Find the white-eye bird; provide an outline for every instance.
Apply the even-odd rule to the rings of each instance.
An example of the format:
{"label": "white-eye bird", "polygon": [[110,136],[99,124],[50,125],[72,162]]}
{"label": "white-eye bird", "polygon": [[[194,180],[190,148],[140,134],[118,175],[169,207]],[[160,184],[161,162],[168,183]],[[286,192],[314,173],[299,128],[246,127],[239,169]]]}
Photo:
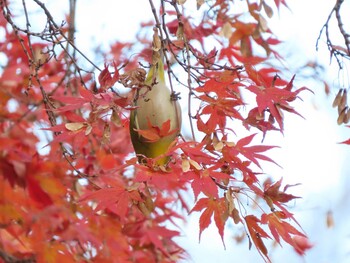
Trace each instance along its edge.
{"label": "white-eye bird", "polygon": [[[139,162],[142,163],[142,156],[149,158],[155,158],[165,153],[180,131],[181,127],[181,110],[178,101],[172,96],[170,91],[165,82],[164,69],[164,65],[160,57],[151,67],[145,80],[145,86],[138,90],[134,102],[135,109],[130,113],[130,133],[133,146],[136,153],[139,157]],[[163,124],[169,121],[170,119],[170,132],[160,136],[159,139],[150,141],[150,140],[142,136],[140,130],[143,131],[149,130],[155,127],[161,128]],[[168,162],[169,157],[165,156],[156,160],[156,165],[164,165]]]}

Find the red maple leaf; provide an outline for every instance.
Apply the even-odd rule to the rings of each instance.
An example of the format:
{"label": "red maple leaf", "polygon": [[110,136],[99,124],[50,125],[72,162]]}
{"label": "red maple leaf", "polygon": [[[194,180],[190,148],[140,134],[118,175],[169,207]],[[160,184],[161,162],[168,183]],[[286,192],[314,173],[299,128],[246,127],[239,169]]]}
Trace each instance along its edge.
{"label": "red maple leaf", "polygon": [[[345,144],[350,145],[350,138],[344,141],[340,142],[340,144]],[[346,125],[347,128],[350,128],[350,125]]]}
{"label": "red maple leaf", "polygon": [[208,196],[218,197],[218,191],[217,187],[211,177],[207,174],[207,170],[203,171],[195,171],[189,172],[184,175],[184,177],[191,181],[192,180],[191,185],[196,200],[198,196],[201,192]]}
{"label": "red maple leaf", "polygon": [[210,68],[215,62],[215,58],[217,54],[217,51],[215,47],[207,54],[204,54],[202,53],[198,50],[193,47],[191,47],[191,49],[194,53],[195,54],[197,59],[200,64],[206,68]]}
{"label": "red maple leaf", "polygon": [[82,196],[79,201],[84,202],[93,200],[98,203],[95,209],[96,212],[105,209],[111,211],[117,215],[122,219],[125,217],[129,209],[129,205],[134,201],[143,202],[141,197],[136,190],[129,190],[122,186],[114,185],[114,187],[102,189],[92,192],[87,193]]}
{"label": "red maple leaf", "polygon": [[293,236],[299,236],[305,238],[307,237],[290,224],[289,223],[284,221],[284,213],[282,212],[272,212],[274,213],[267,214],[263,214],[261,218],[261,222],[264,224],[268,224],[269,230],[270,228],[271,233],[277,242],[280,244],[280,236],[286,242],[290,244],[291,246],[295,247],[295,243],[293,239]]}
{"label": "red maple leaf", "polygon": [[264,111],[261,115],[259,112],[259,111],[258,107],[256,107],[249,111],[248,116],[243,122],[243,124],[248,130],[250,125],[257,128],[263,132],[263,139],[265,136],[267,131],[275,130],[278,131],[279,129],[274,126],[273,123],[273,119],[269,118],[267,119],[269,120],[265,120],[265,116]]}
{"label": "red maple leaf", "polygon": [[[226,70],[222,72],[216,72],[211,74],[211,78],[204,83],[203,86],[198,87],[194,90],[199,93],[198,97],[203,103],[202,107],[197,115],[198,122],[197,125],[199,130],[208,134],[214,132],[217,126],[223,130],[226,126],[226,118],[232,118],[242,120],[244,119],[236,108],[245,105],[241,98],[240,91],[241,84],[237,81],[238,73]],[[202,119],[202,115],[209,115],[209,118],[205,123]]]}
{"label": "red maple leaf", "polygon": [[139,129],[133,129],[140,135],[148,142],[155,142],[159,140],[164,137],[171,135],[177,132],[179,131],[176,129],[170,130],[171,126],[171,122],[170,119],[169,119],[162,124],[161,127],[156,126],[152,125],[149,119],[148,120],[148,129],[143,130]]}
{"label": "red maple leaf", "polygon": [[96,100],[95,96],[93,95],[91,91],[86,89],[80,86],[79,90],[80,96],[71,96],[53,95],[49,97],[51,98],[65,104],[64,106],[60,107],[54,111],[61,112],[71,111],[82,108],[85,105],[92,102],[95,102]]}
{"label": "red maple leaf", "polygon": [[225,152],[231,154],[229,155],[237,156],[241,154],[260,168],[261,168],[260,164],[258,160],[258,159],[271,162],[276,164],[272,159],[262,154],[261,153],[273,148],[277,147],[275,146],[266,146],[262,145],[248,146],[248,145],[252,140],[256,134],[252,134],[239,140],[234,146],[225,146],[224,148]]}
{"label": "red maple leaf", "polygon": [[169,255],[169,253],[165,240],[171,240],[174,236],[179,236],[179,232],[174,230],[170,230],[163,226],[155,225],[154,225],[150,227],[150,228],[146,230],[143,239],[141,239],[141,242],[147,242],[148,240],[152,242],[153,246],[154,245],[161,251],[166,255]]}
{"label": "red maple leaf", "polygon": [[280,189],[282,182],[282,177],[281,179],[273,184],[266,184],[264,187],[264,198],[272,210],[273,208],[273,203],[284,203],[288,202],[293,199],[297,198],[301,198],[290,194],[286,194],[285,192],[289,186],[287,185],[282,192]]}
{"label": "red maple leaf", "polygon": [[108,66],[110,65],[106,64],[104,66],[105,68],[101,71],[98,78],[99,82],[100,82],[101,88],[103,91],[113,86],[119,79],[119,72],[115,63],[113,63],[114,71],[115,69],[113,76],[112,75],[109,71]]}
{"label": "red maple leaf", "polygon": [[217,172],[210,169],[206,169],[198,170],[198,168],[193,168],[189,171],[183,174],[183,176],[186,180],[191,181],[191,186],[193,190],[196,201],[197,200],[199,193],[203,193],[207,196],[218,198],[218,190],[217,185],[216,185],[214,180],[220,181],[221,180],[227,180],[231,177],[228,174],[224,173]]}
{"label": "red maple leaf", "polygon": [[252,215],[249,215],[244,218],[250,235],[250,239],[251,239],[258,250],[258,251],[270,261],[268,255],[268,251],[262,239],[263,238],[270,238],[270,237],[259,225],[261,222],[258,218]]}
{"label": "red maple leaf", "polygon": [[350,139],[346,140],[340,143],[342,144],[346,144],[350,145]]}
{"label": "red maple leaf", "polygon": [[40,185],[40,183],[37,179],[32,176],[34,175],[28,175],[26,178],[27,187],[29,194],[30,197],[37,203],[39,207],[45,207],[53,204],[53,202],[50,196],[44,191]]}
{"label": "red maple leaf", "polygon": [[215,225],[217,226],[220,235],[224,245],[224,229],[225,223],[229,216],[227,204],[225,198],[200,198],[190,212],[191,213],[194,211],[200,211],[204,210],[200,217],[199,222],[200,231],[199,236],[199,240],[200,240],[202,232],[209,226],[211,222],[211,218],[214,216]]}
{"label": "red maple leaf", "polygon": [[262,70],[258,71],[254,70],[251,66],[246,66],[246,70],[248,75],[255,83],[246,88],[255,94],[256,94],[256,100],[258,107],[259,113],[262,114],[266,110],[268,110],[277,122],[282,132],[283,130],[283,120],[282,109],[300,116],[302,116],[292,108],[288,103],[295,100],[300,92],[304,90],[309,90],[305,87],[300,88],[295,91],[291,91],[293,85],[293,81],[295,76],[293,76],[289,83],[288,82],[284,88],[280,88],[277,86],[278,82],[285,83],[275,76],[270,82],[271,78],[269,74],[273,73],[268,70]]}
{"label": "red maple leaf", "polygon": [[309,240],[306,237],[298,235],[296,235],[292,237],[292,239],[294,243],[293,248],[294,246],[295,251],[301,256],[305,254],[305,251],[313,247],[313,243],[312,245]]}

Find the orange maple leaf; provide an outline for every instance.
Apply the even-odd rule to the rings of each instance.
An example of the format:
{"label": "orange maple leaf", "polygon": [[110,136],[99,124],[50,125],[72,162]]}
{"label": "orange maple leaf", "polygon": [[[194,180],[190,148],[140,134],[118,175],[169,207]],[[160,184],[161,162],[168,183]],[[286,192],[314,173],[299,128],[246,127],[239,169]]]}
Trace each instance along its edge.
{"label": "orange maple leaf", "polygon": [[171,122],[170,119],[169,119],[163,123],[161,127],[152,125],[149,119],[148,120],[148,129],[143,130],[139,129],[133,129],[140,135],[148,142],[155,142],[159,140],[164,137],[171,135],[177,132],[179,131],[176,129],[170,130],[171,126]]}

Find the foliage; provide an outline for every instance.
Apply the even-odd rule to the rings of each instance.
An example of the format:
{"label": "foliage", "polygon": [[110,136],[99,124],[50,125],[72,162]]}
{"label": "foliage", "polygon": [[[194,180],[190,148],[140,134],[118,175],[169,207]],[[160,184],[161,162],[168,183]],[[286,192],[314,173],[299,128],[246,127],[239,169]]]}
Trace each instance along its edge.
{"label": "foliage", "polygon": [[[10,262],[20,259],[24,262],[72,262],[88,260],[95,262],[175,262],[187,254],[173,239],[180,235],[176,223],[177,219],[186,220],[184,212],[201,212],[199,223],[200,235],[213,221],[223,241],[226,225],[230,222],[243,226],[251,245],[255,246],[265,261],[270,261],[266,240],[273,239],[279,244],[285,242],[293,247],[301,255],[312,246],[285,204],[299,197],[287,193],[289,186],[282,187],[282,179],[274,182],[263,173],[264,162],[275,163],[267,154],[276,146],[265,145],[262,140],[271,132],[284,132],[284,113],[300,114],[293,107],[293,103],[307,87],[293,87],[294,76],[286,79],[275,64],[284,59],[277,51],[279,41],[269,29],[267,19],[287,6],[285,0],[263,1],[243,1],[241,11],[234,8],[235,1],[224,0],[208,2],[197,0],[197,15],[192,17],[186,9],[193,1],[161,0],[159,8],[150,0],[150,12],[154,19],[142,25],[136,41],[128,43],[116,41],[104,55],[106,59],[104,66],[97,65],[80,51],[74,41],[75,24],[73,7],[67,17],[67,23],[57,24],[47,7],[38,0],[32,0],[48,18],[43,31],[33,32],[30,25],[32,21],[24,0],[21,9],[25,22],[23,27],[13,13],[13,1],[1,1],[0,26],[5,35],[0,46],[0,51],[5,58],[0,77],[0,234],[1,239],[0,260]],[[176,97],[175,87],[184,93],[188,92],[188,120],[183,133],[165,154],[172,158],[167,166],[156,166],[152,158],[143,164],[138,164],[130,142],[128,116],[133,109],[132,102],[135,91],[143,86],[148,63],[152,61],[152,36],[159,37],[165,57],[170,85]],[[165,126],[142,132],[153,138],[166,130]],[[47,139],[46,153],[38,150],[38,142]],[[185,201],[192,191],[194,196],[194,205]],[[252,209],[245,204],[247,198],[258,208]],[[199,101],[197,109],[192,105]],[[242,126],[248,133],[242,133]]]}

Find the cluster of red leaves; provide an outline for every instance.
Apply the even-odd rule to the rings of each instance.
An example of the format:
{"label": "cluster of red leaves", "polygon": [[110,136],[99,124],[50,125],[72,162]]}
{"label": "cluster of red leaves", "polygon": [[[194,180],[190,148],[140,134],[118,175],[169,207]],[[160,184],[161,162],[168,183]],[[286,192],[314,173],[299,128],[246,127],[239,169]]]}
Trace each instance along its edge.
{"label": "cluster of red leaves", "polygon": [[[230,14],[230,1],[216,1],[211,10],[215,15],[211,21],[207,16],[197,27],[184,13],[180,23],[177,9],[168,11],[169,22],[164,24],[169,34],[178,35],[181,23],[181,33],[189,40],[178,39],[169,44],[169,50],[191,52],[196,62],[186,69],[196,73],[202,70],[197,85],[192,88],[190,96],[194,95],[201,103],[195,115],[196,128],[204,135],[201,141],[179,141],[170,148],[166,154],[172,157],[167,168],[142,165],[128,155],[133,152],[129,138],[128,123],[132,94],[122,95],[110,88],[121,83],[133,88],[141,84],[144,76],[135,68],[140,57],[150,60],[150,41],[142,38],[145,47],[126,66],[123,57],[132,44],[115,43],[111,48],[114,62],[105,65],[95,83],[93,73],[83,73],[55,43],[33,44],[23,32],[11,30],[7,20],[0,16],[0,26],[5,32],[5,42],[0,43],[0,51],[7,59],[0,76],[0,196],[0,250],[20,259],[33,258],[38,262],[68,262],[85,261],[106,262],[114,258],[118,262],[174,262],[184,255],[184,251],[172,239],[180,234],[168,225],[183,217],[172,208],[177,204],[188,212],[201,212],[199,223],[200,235],[213,220],[223,241],[225,225],[228,220],[244,225],[249,238],[267,261],[269,256],[263,240],[273,238],[279,243],[283,240],[293,246],[300,255],[310,247],[305,235],[287,221],[296,221],[284,204],[297,197],[286,193],[287,187],[281,191],[281,182],[261,184],[259,177],[262,167],[261,161],[275,162],[265,154],[275,146],[253,144],[256,133],[232,140],[236,133],[235,125],[261,130],[264,136],[268,131],[283,130],[283,111],[299,114],[290,105],[304,88],[293,90],[293,79],[286,81],[279,78],[275,69],[260,67],[268,58],[254,55],[255,45],[263,47],[268,55],[279,56],[272,47],[279,42],[270,35],[260,5],[246,1],[254,22],[248,23],[239,20],[239,15]],[[247,214],[241,199],[248,197],[262,203],[260,215]],[[143,135],[152,140],[169,133],[170,122],[165,122],[163,127],[150,127]],[[228,44],[206,53],[204,47],[209,39],[220,35],[229,39]],[[190,188],[193,192],[196,202],[191,210],[183,196]],[[248,103],[243,100],[245,93],[254,93],[257,103]],[[262,0],[264,13],[272,16],[272,9]],[[39,63],[28,58],[36,55],[46,60]],[[285,4],[283,0],[275,0],[276,9]],[[47,142],[43,149],[39,149],[38,142]],[[193,48],[198,41],[203,48]]]}
{"label": "cluster of red leaves", "polygon": [[[4,41],[0,44],[1,50],[6,59],[0,78],[0,179],[0,224],[1,254],[20,259],[33,259],[38,262],[73,262],[89,260],[99,262],[105,262],[115,258],[119,262],[174,262],[183,251],[172,239],[178,232],[165,227],[165,223],[171,218],[180,216],[168,208],[168,202],[159,190],[157,195],[153,195],[140,178],[139,182],[130,179],[126,168],[135,164],[135,159],[125,163],[126,157],[132,150],[127,125],[127,116],[125,108],[131,104],[128,97],[117,96],[105,91],[119,80],[119,72],[114,63],[110,74],[110,68],[107,64],[98,77],[99,85],[94,82],[91,74],[73,75],[65,65],[75,66],[66,60],[65,52],[48,44],[30,44],[26,35],[21,33],[16,34],[1,15],[0,26],[6,33]],[[42,54],[49,51],[59,53],[35,69],[30,67],[28,56],[32,55],[31,48]],[[46,141],[47,145],[42,148],[38,143]],[[40,83],[35,79],[37,73]]]}

